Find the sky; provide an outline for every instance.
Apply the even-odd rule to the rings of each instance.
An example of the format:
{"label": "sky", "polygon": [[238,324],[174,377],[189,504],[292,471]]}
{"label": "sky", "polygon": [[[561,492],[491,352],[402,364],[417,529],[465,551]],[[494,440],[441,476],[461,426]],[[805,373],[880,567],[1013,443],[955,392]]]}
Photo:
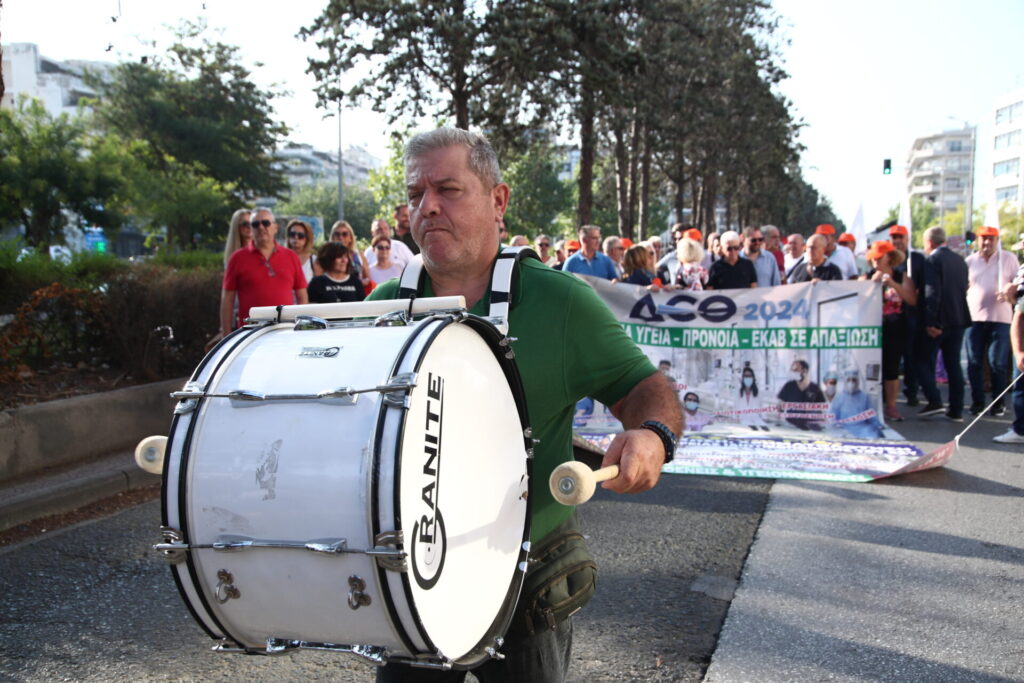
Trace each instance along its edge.
{"label": "sky", "polygon": [[[803,125],[799,140],[806,148],[802,157],[803,176],[830,200],[836,213],[849,227],[861,205],[868,229],[882,222],[888,209],[898,203],[904,191],[903,169],[914,138],[965,125],[978,125],[975,206],[988,200],[993,100],[1006,92],[1024,87],[1024,62],[1017,47],[1024,36],[1024,1],[1011,0],[776,0],[772,3],[781,23],[776,38],[788,79],[779,87]],[[167,41],[168,25],[202,17],[223,42],[240,46],[242,62],[252,70],[256,84],[284,86],[292,95],[277,102],[276,115],[294,130],[290,138],[329,151],[338,147],[339,128],[335,113],[316,108],[313,79],[305,73],[307,58],[316,48],[295,36],[318,15],[326,0],[289,0],[285,2],[243,2],[239,0],[4,0],[0,15],[0,38],[5,42],[35,42],[45,56],[57,59],[117,60],[146,52],[139,39]],[[342,143],[361,145],[385,159],[388,128],[383,115],[348,108],[342,112]],[[892,158],[893,175],[882,175],[882,159]]]}

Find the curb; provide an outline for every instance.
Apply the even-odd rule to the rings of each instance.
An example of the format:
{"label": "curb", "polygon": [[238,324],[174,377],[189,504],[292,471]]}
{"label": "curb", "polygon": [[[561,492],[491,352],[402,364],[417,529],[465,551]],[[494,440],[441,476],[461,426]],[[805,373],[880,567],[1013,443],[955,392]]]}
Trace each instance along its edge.
{"label": "curb", "polygon": [[22,491],[0,489],[0,531],[47,516],[71,511],[120,493],[160,483],[162,477],[142,471],[132,463],[125,466],[129,456],[121,454],[116,456],[53,475],[41,477],[24,486]]}

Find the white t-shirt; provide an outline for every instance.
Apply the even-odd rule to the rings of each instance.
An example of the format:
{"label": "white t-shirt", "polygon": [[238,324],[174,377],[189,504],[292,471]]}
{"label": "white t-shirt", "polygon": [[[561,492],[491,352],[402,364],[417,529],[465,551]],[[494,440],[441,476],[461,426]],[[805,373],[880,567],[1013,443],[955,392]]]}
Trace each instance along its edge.
{"label": "white t-shirt", "polygon": [[845,246],[837,244],[835,250],[826,262],[837,266],[842,273],[844,279],[849,279],[857,276],[859,272],[853,252]]}
{"label": "white t-shirt", "polygon": [[375,263],[371,264],[369,269],[370,275],[370,279],[376,284],[380,284],[388,280],[395,278],[400,277],[405,265],[392,262],[391,266],[385,269],[380,267]]}
{"label": "white t-shirt", "polygon": [[[403,267],[411,261],[414,255],[407,245],[397,239],[392,239],[390,243],[391,245],[391,261]],[[376,263],[376,257],[375,250],[371,245],[364,253],[366,263],[372,265]]]}

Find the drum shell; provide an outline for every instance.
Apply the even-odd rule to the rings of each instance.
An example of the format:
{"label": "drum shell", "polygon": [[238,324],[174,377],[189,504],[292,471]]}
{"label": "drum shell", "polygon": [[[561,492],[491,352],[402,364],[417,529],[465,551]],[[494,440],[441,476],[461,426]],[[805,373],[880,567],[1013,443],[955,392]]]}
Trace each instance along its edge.
{"label": "drum shell", "polygon": [[[421,460],[423,442],[406,423],[410,414],[418,419],[417,398],[428,392],[422,376],[409,395],[409,407],[390,406],[379,391],[360,395],[353,406],[337,400],[246,403],[225,398],[204,398],[192,413],[175,418],[166,462],[165,523],[180,528],[192,544],[210,544],[225,534],[293,541],[344,538],[349,549],[374,548],[376,534],[401,528],[403,476],[409,491],[415,471],[402,473],[403,448],[414,442],[420,452],[406,461]],[[187,563],[175,566],[176,580],[194,615],[213,637],[229,639],[253,651],[265,647],[267,638],[384,647],[393,658],[436,656],[464,664],[478,659],[492,638],[503,633],[519,588],[529,525],[525,502],[528,475],[520,400],[509,390],[515,423],[496,427],[520,438],[510,452],[519,456],[516,481],[493,493],[505,515],[514,507],[513,531],[501,526],[508,560],[500,603],[483,634],[446,633],[435,604],[424,618],[430,594],[416,586],[415,575],[382,569],[371,556],[357,553],[334,556],[289,549],[255,549],[241,552],[193,551]],[[465,326],[442,319],[405,328],[354,327],[296,331],[285,325],[243,331],[237,340],[216,350],[195,375],[211,394],[242,388],[267,393],[314,393],[343,386],[368,387],[384,384],[399,374],[433,368],[459,362],[459,356],[495,356],[494,340],[481,344],[482,336]],[[353,579],[364,584],[370,604],[351,608]],[[452,351],[448,338],[475,339],[475,352]],[[223,600],[225,572],[239,597]],[[404,505],[411,511],[415,503],[406,495]],[[460,575],[454,563],[445,571]],[[493,595],[475,600],[494,603]],[[494,369],[484,382],[494,383]]]}

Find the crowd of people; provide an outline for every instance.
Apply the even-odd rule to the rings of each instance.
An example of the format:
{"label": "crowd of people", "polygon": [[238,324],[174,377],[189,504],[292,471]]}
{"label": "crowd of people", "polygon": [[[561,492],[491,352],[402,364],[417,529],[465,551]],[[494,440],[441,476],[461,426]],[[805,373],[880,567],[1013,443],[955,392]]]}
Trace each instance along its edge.
{"label": "crowd of people", "polygon": [[[891,225],[888,239],[869,244],[865,262],[858,266],[855,237],[822,223],[810,236],[793,233],[784,236],[777,226],[767,225],[704,235],[694,227],[677,222],[666,234],[636,243],[616,235],[604,236],[597,225],[583,225],[575,239],[554,239],[543,233],[531,243],[543,263],[553,268],[661,290],[719,290],[850,279],[874,280],[882,285],[882,366],[884,417],[892,422],[904,419],[897,405],[901,376],[907,407],[919,407],[918,416],[945,415],[949,420],[962,421],[968,383],[972,416],[987,410],[996,417],[1005,413],[1005,401],[995,399],[1010,381],[1011,359],[1010,329],[1020,281],[1017,256],[1000,248],[998,228],[980,227],[977,251],[966,258],[948,248],[943,229],[936,227],[924,231],[924,251],[910,249],[907,227]],[[316,249],[314,231],[306,221],[290,220],[286,228],[286,250],[277,244],[277,223],[269,209],[235,211],[231,220],[225,250],[226,270],[221,305],[221,336],[242,323],[253,305],[361,301],[376,285],[396,277],[419,249],[412,235],[407,204],[394,207],[394,226],[384,217],[373,222],[370,246],[360,253],[352,226],[342,220],[333,224],[328,241]],[[1022,392],[1019,421],[1000,440],[1024,443],[1024,396]],[[528,236],[510,236],[502,220],[498,239],[513,246],[531,246]],[[948,383],[948,400],[944,405],[936,381],[942,375]],[[958,361],[966,344],[967,378]]]}
{"label": "crowd of people", "polygon": [[[869,244],[864,263],[858,264],[855,236],[823,223],[808,237],[795,232],[784,237],[775,225],[704,235],[693,227],[678,222],[666,235],[635,244],[622,237],[602,237],[600,229],[591,225],[580,227],[578,240],[555,241],[553,254],[549,236],[540,235],[534,244],[552,267],[659,290],[705,290],[767,287],[808,282],[861,279],[879,282],[882,287],[882,366],[884,417],[892,422],[905,419],[897,406],[901,375],[907,405],[923,417],[943,414],[952,421],[963,422],[966,391],[970,387],[969,413],[976,416],[985,411],[996,417],[1005,414],[1005,401],[997,398],[1009,383],[1011,364],[1011,322],[1024,274],[1014,253],[1001,249],[997,227],[979,227],[977,250],[966,257],[949,248],[944,230],[936,226],[923,232],[923,250],[911,250],[906,226],[892,225],[888,237]],[[996,440],[1024,444],[1024,390],[1013,400],[1021,405],[1013,428]],[[944,404],[936,380],[942,376],[948,384],[948,400]],[[967,376],[961,370],[960,357],[966,344]]]}

